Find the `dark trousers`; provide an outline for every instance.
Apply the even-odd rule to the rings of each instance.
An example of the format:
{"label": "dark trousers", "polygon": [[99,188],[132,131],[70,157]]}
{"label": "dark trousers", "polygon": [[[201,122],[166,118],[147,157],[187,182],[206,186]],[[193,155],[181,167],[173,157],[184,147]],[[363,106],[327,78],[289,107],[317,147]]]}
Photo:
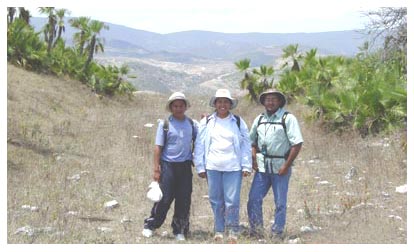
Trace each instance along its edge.
{"label": "dark trousers", "polygon": [[173,200],[175,200],[174,213],[171,225],[174,235],[179,234],[187,235],[189,228],[189,221],[192,187],[192,172],[191,161],[181,162],[169,162],[161,161],[161,169],[160,186],[163,196],[160,202],[154,204],[151,212],[151,216],[144,221],[144,228],[153,230],[159,228],[164,222],[171,204]]}

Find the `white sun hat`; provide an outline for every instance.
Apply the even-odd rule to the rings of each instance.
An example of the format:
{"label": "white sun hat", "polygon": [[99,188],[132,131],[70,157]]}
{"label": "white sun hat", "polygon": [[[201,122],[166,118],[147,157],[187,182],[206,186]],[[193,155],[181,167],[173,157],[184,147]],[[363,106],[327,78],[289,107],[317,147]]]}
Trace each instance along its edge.
{"label": "white sun hat", "polygon": [[186,103],[186,107],[188,108],[190,107],[190,103],[183,93],[181,92],[174,92],[169,98],[166,105],[166,110],[170,112],[171,112],[171,108],[170,107],[171,103],[175,101],[176,100],[182,100]]}
{"label": "white sun hat", "polygon": [[210,103],[208,104],[212,107],[215,107],[215,102],[217,98],[226,98],[230,100],[232,105],[231,105],[230,109],[234,109],[237,105],[238,104],[238,100],[232,97],[229,90],[227,89],[218,89],[215,94],[215,96],[214,96],[210,99]]}

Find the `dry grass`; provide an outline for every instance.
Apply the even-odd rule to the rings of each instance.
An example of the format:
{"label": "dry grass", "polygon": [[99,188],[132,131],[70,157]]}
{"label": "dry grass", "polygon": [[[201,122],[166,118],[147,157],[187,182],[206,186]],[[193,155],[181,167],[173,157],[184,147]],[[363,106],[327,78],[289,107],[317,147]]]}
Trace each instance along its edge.
{"label": "dry grass", "polygon": [[[156,126],[149,128],[143,126],[147,123],[154,123],[167,115],[164,109],[166,96],[141,94],[131,100],[102,98],[95,95],[78,82],[30,73],[8,65],[7,112],[8,131],[7,136],[7,239],[8,243],[120,243],[124,244],[149,243],[174,243],[171,233],[171,210],[165,223],[153,239],[146,239],[141,236],[143,221],[149,214],[152,204],[144,197],[151,178],[153,145]],[[401,149],[399,136],[363,139],[353,135],[343,135],[327,134],[314,125],[302,123],[302,127],[305,143],[297,161],[291,180],[288,203],[287,233],[292,238],[299,238],[301,243],[378,243],[407,244],[407,195],[394,192],[396,187],[406,183],[407,177],[406,153]],[[212,243],[212,214],[208,200],[204,196],[207,192],[205,181],[194,176],[191,216],[191,226],[192,234],[187,243]],[[211,111],[207,104],[210,97],[189,97],[193,105],[187,114],[197,119],[201,113]],[[262,112],[262,108],[242,102],[235,112],[241,115],[249,125],[258,113]],[[241,222],[247,222],[246,204],[249,187],[252,177],[243,180]],[[270,191],[265,200],[264,209],[266,228],[270,228],[274,208]],[[289,105],[288,109],[302,121],[306,109],[297,105]],[[351,167],[355,167],[358,173],[349,183],[344,177]],[[322,229],[309,233],[301,232],[299,228],[311,224]],[[111,200],[117,200],[120,206],[111,210],[105,210],[104,203]],[[258,243],[258,241],[242,236],[239,243]],[[38,209],[24,209],[23,205],[29,205]],[[17,232],[21,227],[26,227],[26,231]]]}

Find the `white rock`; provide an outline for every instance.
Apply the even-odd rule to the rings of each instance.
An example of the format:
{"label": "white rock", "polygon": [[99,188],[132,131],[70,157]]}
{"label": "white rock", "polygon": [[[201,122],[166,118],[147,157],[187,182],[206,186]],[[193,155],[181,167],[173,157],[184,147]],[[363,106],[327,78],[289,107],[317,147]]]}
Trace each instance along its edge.
{"label": "white rock", "polygon": [[132,223],[132,220],[129,218],[125,216],[121,219],[121,223]]}
{"label": "white rock", "polygon": [[394,215],[389,215],[388,217],[393,219],[396,220],[402,220],[402,217]]}
{"label": "white rock", "polygon": [[296,239],[292,239],[288,240],[288,244],[300,244],[301,243],[301,239],[299,238],[294,238]]}
{"label": "white rock", "polygon": [[25,227],[21,227],[16,230],[14,234],[24,234],[29,236],[33,236],[35,232],[33,228],[29,226],[23,226]]}
{"label": "white rock", "polygon": [[407,193],[407,185],[406,184],[398,187],[396,187],[396,192],[401,193]]}
{"label": "white rock", "polygon": [[302,226],[300,229],[301,232],[306,233],[311,232],[315,232],[321,229],[321,227],[319,227],[315,226],[311,224],[307,226]]}
{"label": "white rock", "polygon": [[149,128],[150,128],[154,126],[154,124],[150,123],[148,123],[143,126]]}
{"label": "white rock", "polygon": [[115,200],[113,200],[106,202],[104,205],[105,209],[112,209],[118,207],[119,207],[119,203]]}
{"label": "white rock", "polygon": [[67,180],[71,180],[76,181],[80,180],[81,177],[80,174],[76,174],[70,177],[67,177]]}
{"label": "white rock", "polygon": [[76,211],[69,211],[64,214],[67,216],[77,216],[79,213]]}
{"label": "white rock", "polygon": [[323,185],[327,185],[331,183],[329,182],[325,180],[326,181],[320,181],[316,184]]}
{"label": "white rock", "polygon": [[96,229],[100,232],[104,233],[108,233],[112,232],[112,229],[107,227],[99,227]]}

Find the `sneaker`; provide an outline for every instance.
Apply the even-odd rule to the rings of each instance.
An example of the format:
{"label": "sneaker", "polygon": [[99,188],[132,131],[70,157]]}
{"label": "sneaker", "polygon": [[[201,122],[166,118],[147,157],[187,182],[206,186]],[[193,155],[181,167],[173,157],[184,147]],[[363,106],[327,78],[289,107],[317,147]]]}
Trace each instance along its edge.
{"label": "sneaker", "polygon": [[185,241],[186,239],[184,235],[185,234],[179,234],[175,235],[176,242],[177,241]]}
{"label": "sneaker", "polygon": [[216,232],[214,236],[214,241],[219,242],[223,240],[224,239],[224,235],[223,232]]}
{"label": "sneaker", "polygon": [[153,236],[153,231],[149,229],[145,228],[144,228],[142,232],[142,235],[147,238],[149,238]]}
{"label": "sneaker", "polygon": [[237,243],[238,238],[238,234],[235,232],[231,230],[229,231],[228,242],[232,244],[233,244]]}

